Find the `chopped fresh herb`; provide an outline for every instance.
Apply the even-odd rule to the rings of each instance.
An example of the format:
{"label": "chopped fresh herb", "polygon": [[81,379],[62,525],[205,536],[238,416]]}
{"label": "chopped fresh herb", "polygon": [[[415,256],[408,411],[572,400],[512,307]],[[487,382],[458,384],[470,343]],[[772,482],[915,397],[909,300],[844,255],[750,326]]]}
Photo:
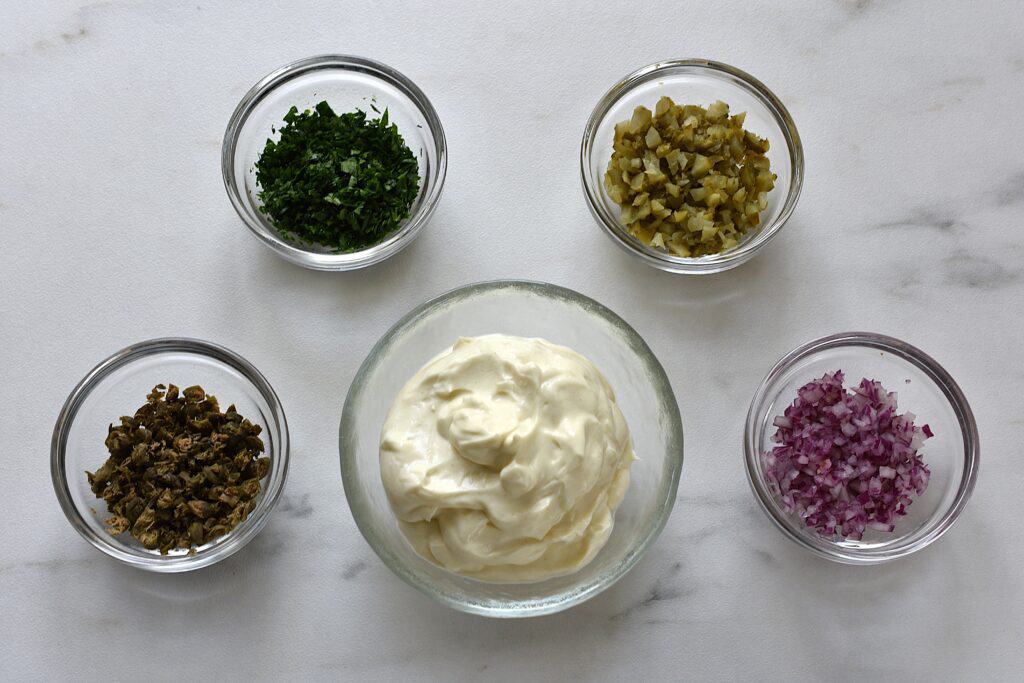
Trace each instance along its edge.
{"label": "chopped fresh herb", "polygon": [[325,100],[300,114],[294,105],[285,116],[278,141],[268,140],[255,166],[261,208],[276,229],[284,235],[304,243],[321,245],[340,252],[358,250],[380,242],[399,227],[408,216],[419,190],[419,174],[417,161],[385,109],[380,118],[370,119],[360,109],[337,116]]}

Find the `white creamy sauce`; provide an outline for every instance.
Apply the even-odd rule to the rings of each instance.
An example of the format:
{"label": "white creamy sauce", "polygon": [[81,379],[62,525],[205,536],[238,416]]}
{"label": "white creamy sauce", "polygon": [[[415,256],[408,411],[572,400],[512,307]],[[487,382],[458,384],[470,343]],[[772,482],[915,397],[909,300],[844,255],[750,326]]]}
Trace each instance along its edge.
{"label": "white creamy sauce", "polygon": [[527,583],[570,573],[589,563],[606,542],[613,528],[614,514],[628,487],[629,469],[634,457],[629,431],[606,379],[590,361],[570,349],[538,339],[493,335],[462,339],[427,363],[407,382],[394,401],[381,433],[380,461],[383,484],[403,532],[420,555],[445,568],[483,581]]}

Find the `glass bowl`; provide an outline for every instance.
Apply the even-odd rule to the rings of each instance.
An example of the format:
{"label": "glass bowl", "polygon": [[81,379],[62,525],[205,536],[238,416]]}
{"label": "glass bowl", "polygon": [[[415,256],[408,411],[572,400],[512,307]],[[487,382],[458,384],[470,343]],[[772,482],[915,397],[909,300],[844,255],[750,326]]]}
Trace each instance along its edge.
{"label": "glass bowl", "polygon": [[[799,135],[788,112],[780,100],[758,80],[743,71],[721,63],[702,59],[682,59],[660,62],[644,67],[622,79],[601,98],[590,117],[584,131],[580,154],[581,172],[585,196],[593,217],[616,244],[646,263],[662,270],[690,274],[710,274],[733,268],[750,259],[776,235],[790,216],[798,200],[803,183],[804,157]],[[769,157],[772,170],[777,176],[775,187],[769,194],[759,231],[748,233],[737,246],[719,254],[697,257],[680,257],[646,245],[631,235],[620,221],[618,205],[608,197],[604,187],[604,175],[612,153],[615,124],[631,118],[634,108],[643,105],[652,110],[661,96],[669,96],[678,104],[699,104],[705,107],[719,98],[729,104],[731,113],[747,112],[744,128],[770,141]]]}
{"label": "glass bowl", "polygon": [[[906,556],[930,544],[949,529],[963,509],[976,483],[979,457],[979,443],[976,422],[963,393],[949,374],[933,359],[915,347],[896,339],[872,333],[848,332],[812,341],[792,351],[776,364],[755,392],[747,417],[744,444],[747,476],[757,499],[768,516],[785,535],[824,558],[848,564],[875,564]],[[862,540],[823,537],[805,525],[796,515],[787,514],[767,487],[760,455],[773,446],[773,419],[795,400],[799,388],[809,381],[839,369],[846,374],[846,387],[858,383],[862,377],[880,381],[886,390],[898,393],[898,411],[915,413],[917,425],[929,424],[935,435],[924,443],[921,456],[932,472],[927,489],[907,508],[907,515],[898,521],[893,532],[866,531]]]}
{"label": "glass bowl", "polygon": [[[683,458],[683,435],[679,411],[668,378],[650,348],[628,324],[602,305],[575,292],[548,284],[517,281],[496,281],[465,286],[423,304],[401,319],[374,347],[356,375],[346,399],[340,427],[340,460],[345,492],[356,523],[371,546],[390,569],[415,588],[450,607],[472,613],[498,617],[524,617],[560,611],[600,593],[625,574],[652,543],[665,524],[674,502]],[[638,460],[632,464],[629,488],[616,514],[614,529],[607,543],[591,563],[572,574],[533,583],[503,584],[482,582],[447,571],[419,557],[402,534],[388,503],[379,470],[379,439],[386,415],[401,386],[427,361],[461,337],[492,333],[544,338],[573,349],[590,359],[608,379],[631,431]]]}
{"label": "glass bowl", "polygon": [[[57,497],[70,523],[93,546],[130,566],[157,572],[183,572],[210,565],[239,550],[263,528],[282,491],[287,472],[289,453],[288,429],[284,413],[271,385],[253,365],[228,349],[208,342],[190,339],[168,338],[143,341],[117,352],[92,369],[71,393],[56,422],[51,445],[51,474]],[[109,516],[105,502],[92,494],[85,471],[95,471],[109,456],[104,444],[109,424],[116,423],[121,415],[133,415],[153,387],[161,383],[185,387],[197,384],[216,397],[224,410],[233,402],[240,414],[264,428],[261,435],[272,464],[256,506],[244,522],[225,535],[197,548],[193,555],[178,549],[165,555],[144,548],[128,532],[114,537],[107,531],[104,522]]]}
{"label": "glass bowl", "polygon": [[[433,107],[420,89],[398,71],[371,59],[342,55],[323,55],[300,60],[279,68],[256,83],[242,99],[230,119],[223,142],[221,163],[224,184],[233,206],[245,224],[262,242],[283,258],[305,267],[320,270],[352,270],[375,264],[395,254],[413,241],[436,207],[445,179],[447,156],[445,138],[440,121]],[[387,109],[390,121],[396,124],[406,143],[417,157],[421,182],[419,193],[410,210],[410,215],[397,230],[380,243],[358,251],[343,253],[294,241],[280,234],[260,210],[254,166],[268,139],[280,137],[274,130],[282,125],[284,116],[294,104],[299,110],[310,109],[325,99],[338,114],[360,108],[375,117],[371,104],[381,112]]]}

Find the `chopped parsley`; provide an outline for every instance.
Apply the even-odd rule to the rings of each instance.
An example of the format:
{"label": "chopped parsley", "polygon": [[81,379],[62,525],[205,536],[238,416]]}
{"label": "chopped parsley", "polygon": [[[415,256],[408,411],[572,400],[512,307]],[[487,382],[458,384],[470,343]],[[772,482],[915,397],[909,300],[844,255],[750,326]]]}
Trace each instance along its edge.
{"label": "chopped parsley", "polygon": [[321,101],[314,109],[300,112],[293,106],[285,116],[278,141],[268,140],[255,166],[261,208],[276,229],[285,236],[303,243],[321,245],[338,252],[359,250],[381,242],[408,217],[419,190],[418,163],[394,123],[390,123],[387,109],[379,118],[371,119],[360,109],[337,116],[326,101]]}

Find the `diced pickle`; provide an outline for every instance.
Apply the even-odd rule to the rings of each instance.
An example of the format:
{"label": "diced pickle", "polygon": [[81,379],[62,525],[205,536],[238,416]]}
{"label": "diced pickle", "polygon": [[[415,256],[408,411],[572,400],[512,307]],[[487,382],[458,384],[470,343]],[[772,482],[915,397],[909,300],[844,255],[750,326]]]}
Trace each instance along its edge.
{"label": "diced pickle", "polygon": [[648,129],[645,137],[647,146],[652,149],[656,148],[661,144],[662,138],[656,127],[653,126]]}
{"label": "diced pickle", "polygon": [[728,104],[717,100],[706,109],[696,105],[677,105],[669,97],[661,97],[652,111],[642,106],[635,109],[630,120],[615,125],[613,152],[605,178],[606,193],[621,208],[620,219],[632,234],[649,246],[682,256],[699,256],[717,253],[737,246],[746,233],[757,229],[776,178],[765,155],[769,147],[768,141],[744,129],[745,112],[730,116]]}

